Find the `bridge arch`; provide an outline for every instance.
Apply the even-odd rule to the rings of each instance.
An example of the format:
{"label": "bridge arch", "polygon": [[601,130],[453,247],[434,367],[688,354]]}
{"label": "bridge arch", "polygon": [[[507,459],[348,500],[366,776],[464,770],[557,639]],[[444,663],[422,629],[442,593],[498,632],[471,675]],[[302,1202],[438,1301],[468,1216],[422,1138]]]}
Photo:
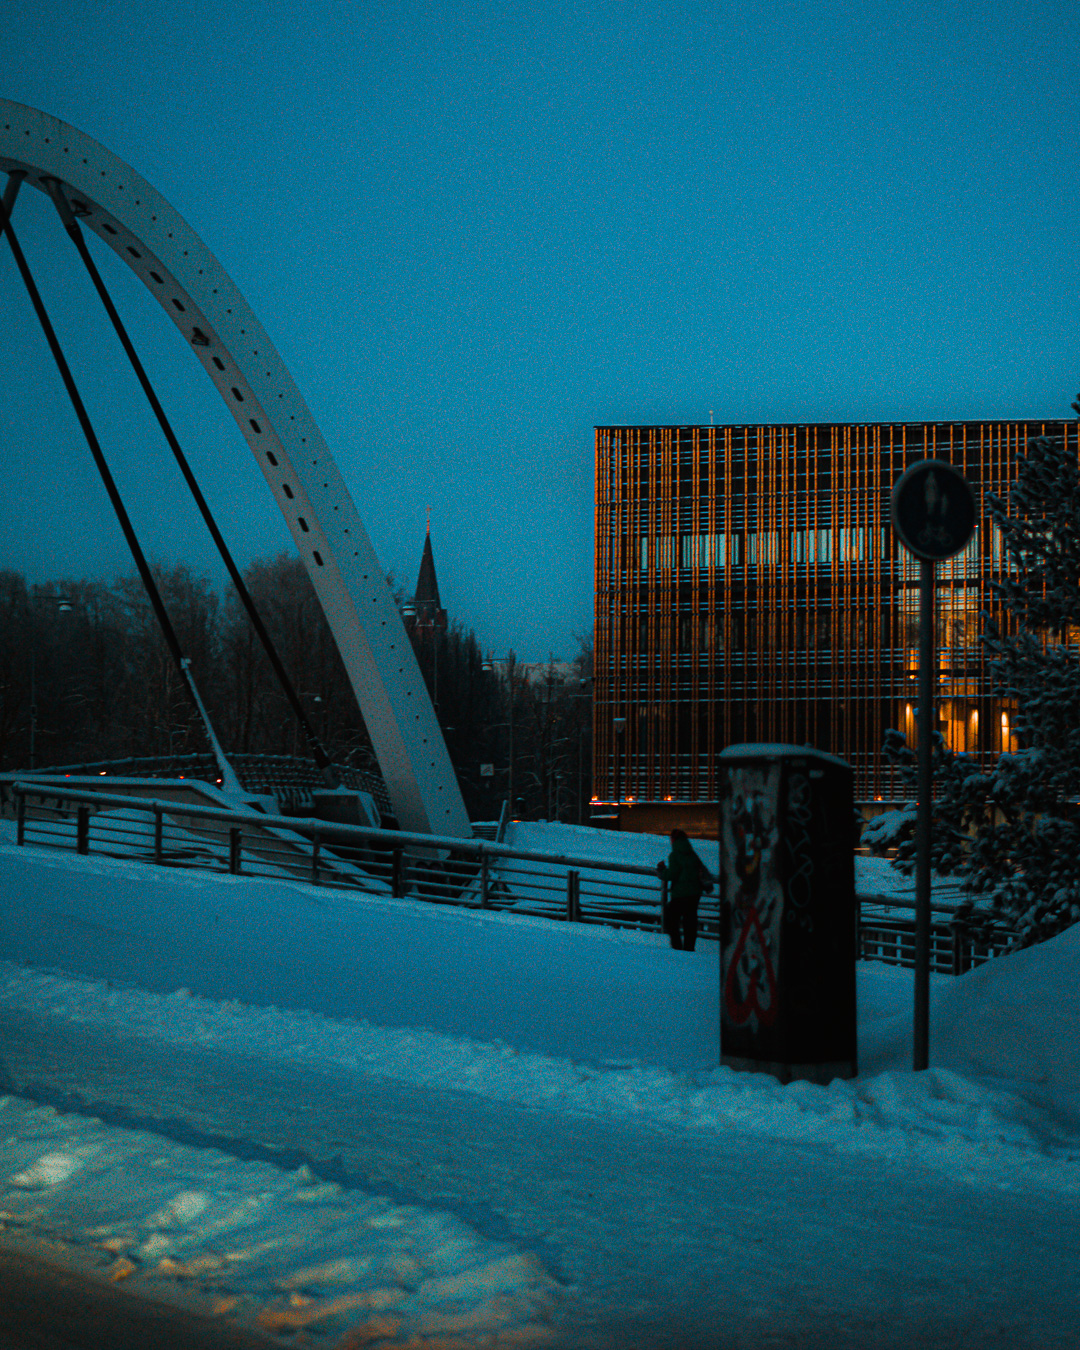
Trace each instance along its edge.
{"label": "bridge arch", "polygon": [[130,268],[165,311],[217,389],[248,444],[290,530],[339,649],[363,715],[401,828],[462,838],[472,833],[448,752],[409,639],[375,553],[328,446],[272,342],[232,281],[201,239],[157,191],[132,168],[93,139],[44,112],[0,98],[0,171],[22,174],[25,185],[47,192],[47,180],[56,180],[82,227],[95,233]]}

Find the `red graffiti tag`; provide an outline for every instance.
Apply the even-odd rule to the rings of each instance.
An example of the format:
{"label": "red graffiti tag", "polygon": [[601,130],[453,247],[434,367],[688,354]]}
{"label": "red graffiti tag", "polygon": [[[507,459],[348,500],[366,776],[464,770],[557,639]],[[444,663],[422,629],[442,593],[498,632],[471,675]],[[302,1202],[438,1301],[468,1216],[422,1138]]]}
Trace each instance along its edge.
{"label": "red graffiti tag", "polygon": [[[724,993],[725,1005],[732,1020],[736,1025],[742,1025],[756,1012],[762,1025],[769,1026],[775,1021],[778,1011],[776,979],[757,909],[752,905],[747,907],[747,916],[741,931],[729,966]],[[745,998],[739,999],[736,985],[739,963],[746,953],[751,934],[756,934],[756,941],[750,949],[751,956],[757,958],[749,970],[749,987]],[[762,991],[760,977],[763,970],[767,987],[767,1001],[763,1007],[759,996]]]}

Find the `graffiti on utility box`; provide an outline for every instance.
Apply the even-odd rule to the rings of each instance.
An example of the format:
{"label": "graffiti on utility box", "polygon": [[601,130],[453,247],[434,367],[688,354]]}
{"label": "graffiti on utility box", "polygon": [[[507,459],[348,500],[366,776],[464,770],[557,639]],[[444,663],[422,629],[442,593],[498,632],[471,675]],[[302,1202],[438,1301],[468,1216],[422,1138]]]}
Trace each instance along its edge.
{"label": "graffiti on utility box", "polygon": [[784,1082],[796,1077],[822,1081],[856,1072],[855,997],[855,927],[852,772],[847,762],[809,747],[774,745],[731,746],[720,755],[721,933],[720,1007],[721,1061],[734,1067],[771,1071]]}

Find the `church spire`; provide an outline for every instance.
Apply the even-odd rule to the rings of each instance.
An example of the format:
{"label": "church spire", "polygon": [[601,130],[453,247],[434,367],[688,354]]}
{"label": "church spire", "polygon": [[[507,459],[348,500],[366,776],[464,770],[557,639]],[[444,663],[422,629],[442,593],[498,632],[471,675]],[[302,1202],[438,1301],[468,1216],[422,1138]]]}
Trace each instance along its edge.
{"label": "church spire", "polygon": [[432,631],[436,629],[445,629],[447,625],[446,611],[441,606],[431,541],[431,508],[427,507],[426,533],[418,580],[414,597],[416,616],[416,628],[421,631]]}

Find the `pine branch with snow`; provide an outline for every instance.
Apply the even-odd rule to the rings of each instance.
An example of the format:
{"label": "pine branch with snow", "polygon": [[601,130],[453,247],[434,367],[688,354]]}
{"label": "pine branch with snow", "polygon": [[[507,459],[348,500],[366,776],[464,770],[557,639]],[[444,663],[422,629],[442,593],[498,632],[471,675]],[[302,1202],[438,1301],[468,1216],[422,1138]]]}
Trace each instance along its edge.
{"label": "pine branch with snow", "polygon": [[[987,772],[970,757],[950,751],[936,734],[933,755],[934,784],[932,865],[939,873],[962,876],[973,898],[983,900],[998,920],[1016,931],[1019,947],[1043,940],[1080,920],[1080,645],[1080,463],[1063,438],[1036,437],[1018,457],[1016,476],[1007,501],[991,495],[989,513],[1002,535],[1011,574],[994,587],[1017,624],[1016,632],[1006,633],[988,617],[982,639],[997,687],[1016,708],[1012,726],[1021,749],[1001,755]],[[914,790],[915,756],[898,732],[888,732],[885,752]],[[914,865],[914,842],[906,841],[898,847],[897,866],[909,873]]]}

